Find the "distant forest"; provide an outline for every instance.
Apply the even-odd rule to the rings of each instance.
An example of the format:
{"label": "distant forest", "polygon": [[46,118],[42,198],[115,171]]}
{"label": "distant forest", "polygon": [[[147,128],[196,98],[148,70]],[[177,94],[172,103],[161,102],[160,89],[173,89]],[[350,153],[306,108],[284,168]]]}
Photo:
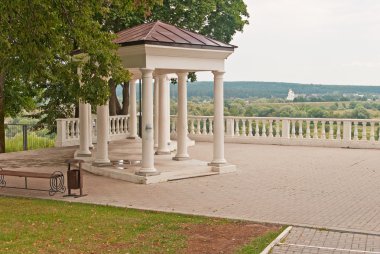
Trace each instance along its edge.
{"label": "distant forest", "polygon": [[[250,82],[224,82],[224,93],[226,99],[239,98],[286,98],[290,88],[297,94],[314,95],[323,95],[327,94],[340,96],[344,94],[380,95],[380,86],[371,86],[325,85],[304,84],[292,83],[268,82]],[[209,98],[213,98],[213,82],[201,82],[188,83],[188,97]],[[177,85],[171,85],[171,98],[177,98]],[[121,91],[118,91],[118,95],[121,96]]]}

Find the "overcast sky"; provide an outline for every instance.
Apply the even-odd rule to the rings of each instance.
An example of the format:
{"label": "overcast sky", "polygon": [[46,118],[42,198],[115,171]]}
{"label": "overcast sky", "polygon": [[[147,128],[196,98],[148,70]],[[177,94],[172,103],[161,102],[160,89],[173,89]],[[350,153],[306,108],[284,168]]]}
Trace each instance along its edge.
{"label": "overcast sky", "polygon": [[[272,81],[323,84],[337,84],[380,85],[380,0],[245,0],[248,6],[250,14],[250,25],[245,27],[244,32],[236,35],[232,43],[239,47],[231,57],[227,60],[225,81]],[[198,80],[211,80],[213,75],[207,74],[200,74]]]}

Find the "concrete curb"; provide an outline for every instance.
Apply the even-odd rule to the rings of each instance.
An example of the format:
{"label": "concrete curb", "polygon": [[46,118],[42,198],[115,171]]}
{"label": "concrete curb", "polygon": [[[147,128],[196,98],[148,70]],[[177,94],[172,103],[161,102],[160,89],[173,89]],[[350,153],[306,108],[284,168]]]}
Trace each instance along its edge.
{"label": "concrete curb", "polygon": [[274,246],[281,242],[290,232],[292,228],[292,226],[289,226],[275,239],[259,254],[269,254]]}

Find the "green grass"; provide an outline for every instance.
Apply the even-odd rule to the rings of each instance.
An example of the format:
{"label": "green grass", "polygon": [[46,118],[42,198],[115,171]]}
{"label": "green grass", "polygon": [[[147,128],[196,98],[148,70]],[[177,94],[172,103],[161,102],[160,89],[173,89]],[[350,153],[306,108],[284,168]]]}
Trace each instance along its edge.
{"label": "green grass", "polygon": [[281,230],[269,232],[262,236],[258,237],[254,239],[248,244],[242,247],[237,253],[240,254],[258,254],[262,252],[281,232],[285,230],[285,226],[280,229]]}
{"label": "green grass", "polygon": [[[38,136],[35,132],[29,132],[28,135],[28,150],[32,150],[36,149],[54,147],[55,140],[54,137],[50,138],[51,137],[42,137]],[[6,152],[13,152],[22,151],[23,149],[23,138],[22,133],[17,133],[14,137],[8,138],[6,138],[5,142],[5,146]]]}
{"label": "green grass", "polygon": [[[236,221],[195,216],[190,216],[168,213],[153,212],[122,208],[46,200],[40,200],[20,198],[0,197],[0,239],[1,253],[101,253],[178,253],[187,246],[187,237],[183,229],[191,225],[204,224],[213,225],[223,223],[236,223]],[[246,251],[264,249],[271,239],[280,233],[279,231],[258,238],[243,248],[239,253],[252,253]]]}

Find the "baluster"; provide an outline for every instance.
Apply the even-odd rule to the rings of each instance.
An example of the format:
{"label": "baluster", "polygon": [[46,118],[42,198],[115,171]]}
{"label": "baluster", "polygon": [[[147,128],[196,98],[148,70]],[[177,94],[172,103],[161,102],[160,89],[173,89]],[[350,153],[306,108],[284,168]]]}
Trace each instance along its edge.
{"label": "baluster", "polygon": [[269,121],[269,137],[272,138],[273,136],[273,121],[271,118]]}
{"label": "baluster", "polygon": [[370,140],[371,142],[375,141],[375,123],[373,122],[371,122],[370,136]]}
{"label": "baluster", "polygon": [[75,137],[78,138],[79,138],[80,134],[80,131],[79,120],[76,120],[74,121],[75,125]]}
{"label": "baluster", "polygon": [[308,119],[306,122],[306,139],[310,139],[311,138],[310,131],[310,122]]}
{"label": "baluster", "polygon": [[274,136],[279,137],[280,137],[280,120],[278,119],[274,121],[276,121],[276,135]]}
{"label": "baluster", "polygon": [[294,120],[291,121],[292,125],[292,132],[291,136],[292,138],[296,138],[296,121]]}
{"label": "baluster", "polygon": [[321,129],[322,127],[321,132],[322,132],[321,135],[321,139],[326,139],[325,124],[327,122],[324,121],[320,121],[322,122],[322,126]]}
{"label": "baluster", "polygon": [[242,119],[242,136],[245,136],[243,137],[247,136],[246,133],[246,119]]}
{"label": "baluster", "polygon": [[259,124],[259,120],[257,119],[255,119],[255,135],[254,136],[256,137],[260,137]]}
{"label": "baluster", "polygon": [[203,125],[202,130],[202,134],[205,135],[207,134],[207,129],[206,120],[207,120],[205,117],[202,121]]}
{"label": "baluster", "polygon": [[329,139],[332,140],[334,139],[334,122],[335,121],[331,120],[329,122]]}
{"label": "baluster", "polygon": [[176,124],[176,119],[174,118],[171,124],[171,134],[175,134],[176,132],[176,127],[175,122]]}
{"label": "baluster", "polygon": [[358,141],[358,123],[356,120],[354,123],[354,140],[357,141]]}
{"label": "baluster", "polygon": [[191,119],[190,129],[190,133],[193,134],[195,134],[194,127],[194,119]]}
{"label": "baluster", "polygon": [[240,132],[239,125],[240,119],[235,119],[235,136],[240,136]]}
{"label": "baluster", "polygon": [[119,134],[120,133],[120,129],[118,128],[120,128],[119,123],[119,118],[115,118],[115,134]]}
{"label": "baluster", "polygon": [[249,127],[248,128],[248,133],[249,131],[248,136],[252,137],[253,136],[252,131],[253,133],[252,126],[252,120],[249,120],[248,123]]}
{"label": "baluster", "polygon": [[75,121],[70,121],[71,125],[71,129],[70,138],[72,139],[76,137],[75,126]]}
{"label": "baluster", "polygon": [[197,120],[197,134],[199,134],[200,136],[201,132],[201,120],[199,117]]}
{"label": "baluster", "polygon": [[314,132],[313,137],[314,139],[318,139],[318,120],[313,120],[314,128]]}
{"label": "baluster", "polygon": [[70,125],[69,127],[69,123],[66,119],[65,121],[65,131],[64,136],[65,134],[65,139],[68,139],[69,137],[69,132],[70,130],[69,129]]}
{"label": "baluster", "polygon": [[129,131],[129,125],[128,124],[129,120],[129,116],[125,118],[125,133],[129,133],[128,129]]}
{"label": "baluster", "polygon": [[262,120],[262,137],[267,137],[266,130],[266,120]]}
{"label": "baluster", "polygon": [[212,135],[213,135],[213,119],[210,118],[209,121],[209,133],[207,134]]}
{"label": "baluster", "polygon": [[341,140],[341,121],[337,121],[337,129],[336,138],[337,140]]}
{"label": "baluster", "polygon": [[298,122],[299,126],[299,134],[298,138],[303,139],[303,120],[299,120]]}
{"label": "baluster", "polygon": [[360,140],[367,141],[367,130],[366,125],[367,127],[367,122],[362,122],[362,139]]}

